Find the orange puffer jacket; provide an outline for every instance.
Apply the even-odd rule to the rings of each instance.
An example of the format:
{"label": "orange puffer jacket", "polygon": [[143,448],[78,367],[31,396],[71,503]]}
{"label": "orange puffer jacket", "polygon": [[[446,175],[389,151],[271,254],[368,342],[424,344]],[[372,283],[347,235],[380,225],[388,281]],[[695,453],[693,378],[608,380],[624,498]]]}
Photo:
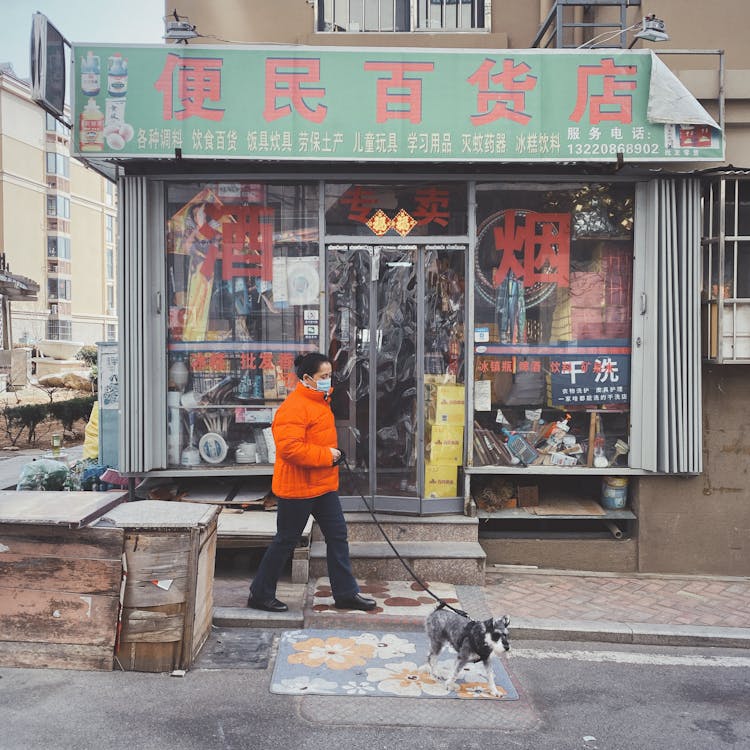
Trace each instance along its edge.
{"label": "orange puffer jacket", "polygon": [[334,467],[330,447],[337,447],[337,437],[333,413],[323,394],[298,383],[279,408],[272,423],[273,436],[276,447],[276,458],[271,490],[279,497],[301,499],[317,497],[329,492],[338,490],[339,482],[338,467]]}

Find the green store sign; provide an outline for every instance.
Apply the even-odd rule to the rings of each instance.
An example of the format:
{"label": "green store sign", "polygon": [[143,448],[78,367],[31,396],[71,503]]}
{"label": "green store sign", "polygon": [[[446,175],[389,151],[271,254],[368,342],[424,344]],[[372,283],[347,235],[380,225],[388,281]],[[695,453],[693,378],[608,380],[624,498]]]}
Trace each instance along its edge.
{"label": "green store sign", "polygon": [[[614,161],[620,153],[625,161],[722,161],[725,147],[721,130],[659,59],[649,51],[553,50],[430,50],[285,47],[210,48],[201,46],[119,46],[80,44],[73,47],[74,151],[85,158],[198,158],[260,160],[428,162],[513,162]],[[651,91],[673,92],[680,107],[656,100]]]}

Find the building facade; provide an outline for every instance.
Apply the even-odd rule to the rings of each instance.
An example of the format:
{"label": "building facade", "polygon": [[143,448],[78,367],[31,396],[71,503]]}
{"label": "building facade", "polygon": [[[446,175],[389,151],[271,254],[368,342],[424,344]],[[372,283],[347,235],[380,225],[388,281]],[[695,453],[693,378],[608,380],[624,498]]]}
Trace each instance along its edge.
{"label": "building facade", "polygon": [[30,99],[30,82],[19,79],[9,67],[0,70],[0,248],[10,269],[36,281],[40,287],[37,301],[13,303],[11,323],[12,344],[32,345],[44,339],[92,343],[117,339],[116,278],[117,201],[115,185],[70,155],[70,132]]}
{"label": "building facade", "polygon": [[[76,48],[76,58],[106,60],[97,94],[87,95],[81,68],[78,146],[83,157],[121,166],[122,219],[121,456],[125,472],[181,476],[270,474],[274,451],[268,428],[275,407],[295,381],[290,363],[297,352],[322,348],[334,359],[334,405],[340,441],[361,479],[342,478],[342,496],[348,508],[359,509],[358,487],[382,510],[425,515],[467,512],[481,516],[480,537],[490,561],[567,568],[676,573],[748,574],[750,513],[744,433],[748,414],[748,186],[743,167],[750,159],[746,80],[750,59],[740,36],[745,4],[726,2],[719,20],[692,2],[591,2],[517,3],[410,1],[256,3],[246,9],[194,1],[180,7],[201,36],[185,46],[142,50],[93,45]],[[643,48],[659,24],[640,22],[644,9],[666,21],[669,35],[654,55]]]}

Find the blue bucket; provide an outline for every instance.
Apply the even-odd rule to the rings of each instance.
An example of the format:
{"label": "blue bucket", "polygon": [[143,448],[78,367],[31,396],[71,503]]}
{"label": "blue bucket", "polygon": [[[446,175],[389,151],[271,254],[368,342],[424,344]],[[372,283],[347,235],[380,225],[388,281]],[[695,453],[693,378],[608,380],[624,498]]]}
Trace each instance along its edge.
{"label": "blue bucket", "polygon": [[600,503],[603,508],[610,510],[617,510],[622,509],[626,506],[628,481],[627,477],[604,477],[602,481],[602,490]]}

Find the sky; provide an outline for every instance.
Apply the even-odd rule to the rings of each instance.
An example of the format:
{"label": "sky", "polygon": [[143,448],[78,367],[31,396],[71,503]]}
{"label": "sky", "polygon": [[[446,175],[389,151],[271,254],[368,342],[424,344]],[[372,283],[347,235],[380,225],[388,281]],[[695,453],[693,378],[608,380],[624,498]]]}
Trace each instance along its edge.
{"label": "sky", "polygon": [[65,38],[72,43],[80,42],[161,44],[164,31],[163,17],[165,5],[163,0],[120,0],[116,2],[103,2],[99,0],[0,0],[0,62],[11,62],[17,75],[22,78],[29,78],[29,44],[32,14],[37,11],[47,16]]}

